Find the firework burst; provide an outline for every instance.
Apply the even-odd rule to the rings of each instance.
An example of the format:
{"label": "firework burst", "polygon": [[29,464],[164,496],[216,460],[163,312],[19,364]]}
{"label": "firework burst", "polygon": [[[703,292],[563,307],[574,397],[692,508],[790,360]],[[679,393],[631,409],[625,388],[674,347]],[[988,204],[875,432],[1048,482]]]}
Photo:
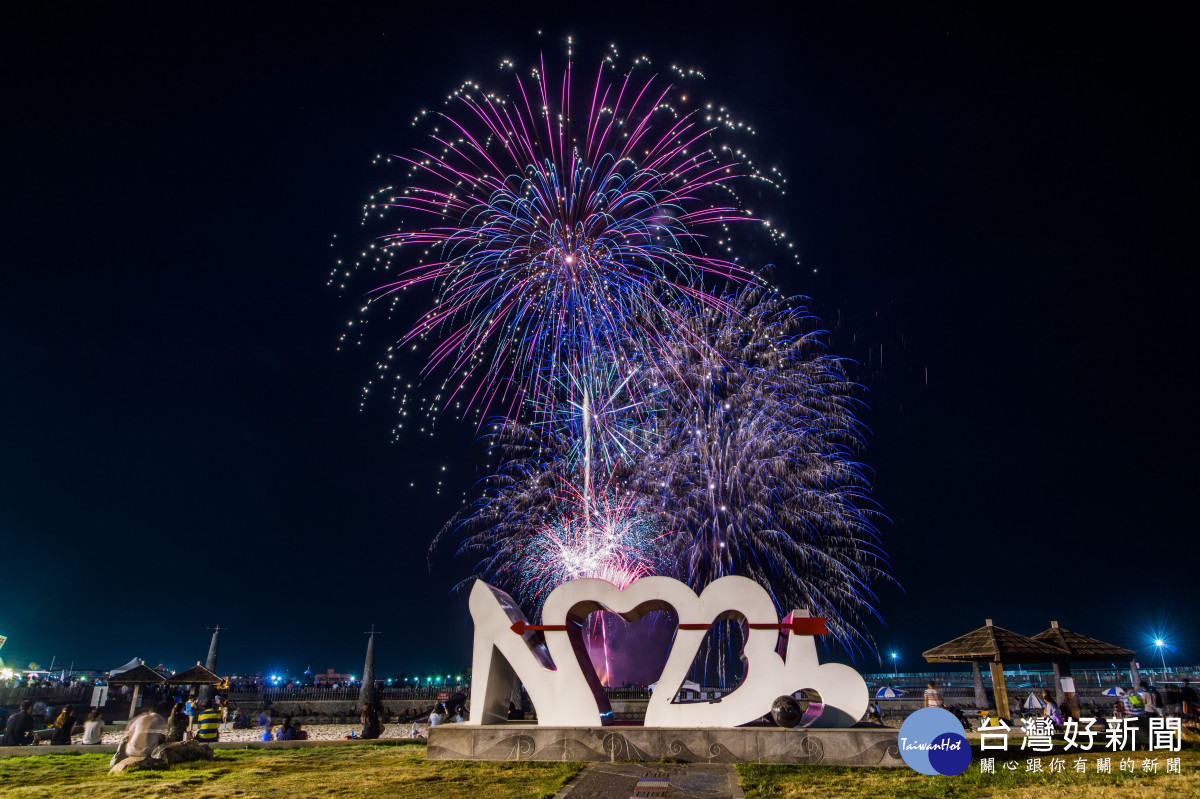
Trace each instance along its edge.
{"label": "firework burst", "polygon": [[[755,278],[732,253],[731,225],[758,221],[736,196],[735,185],[751,180],[782,187],[776,171],[759,169],[728,138],[751,130],[733,120],[725,109],[699,105],[685,87],[699,72],[672,68],[664,79],[641,57],[623,72],[613,51],[601,63],[593,79],[575,80],[570,62],[561,79],[549,78],[543,63],[523,76],[514,72],[509,93],[488,92],[472,81],[451,95],[447,110],[435,116],[430,148],[389,159],[408,164],[408,185],[379,191],[366,210],[401,214],[401,227],[361,254],[358,265],[389,270],[397,254],[417,262],[374,290],[364,308],[397,302],[403,293],[422,285],[432,286],[435,300],[397,344],[396,351],[431,342],[424,374],[444,373],[439,407],[474,408],[512,418],[557,396],[552,386],[582,373],[597,353],[653,350],[669,330],[679,336],[678,300],[719,304],[718,297],[702,289],[706,279],[741,282]],[[350,272],[341,266],[330,279],[343,285]],[[783,239],[783,232],[766,224],[768,234]]]}
{"label": "firework burst", "polygon": [[697,591],[727,573],[749,576],[770,589],[780,610],[803,606],[828,618],[830,635],[851,650],[871,645],[864,624],[877,614],[872,584],[887,579],[886,562],[872,518],[877,515],[863,468],[853,457],[862,445],[863,430],[857,418],[856,386],[847,379],[842,361],[824,353],[810,317],[780,297],[750,288],[730,299],[731,313],[694,305],[692,328],[707,338],[718,358],[692,347],[668,346],[657,359],[665,392],[653,437],[656,447],[642,458],[628,486],[647,498],[654,497],[664,523],[677,533],[666,544],[672,553],[662,558]]}
{"label": "firework burst", "polygon": [[566,501],[558,519],[533,528],[520,544],[521,551],[516,559],[503,558],[495,565],[502,567],[513,561],[522,574],[523,593],[532,604],[540,604],[554,587],[568,580],[584,578],[599,578],[623,588],[638,579],[661,572],[658,557],[664,535],[655,514],[646,512],[639,498],[629,494],[620,496],[608,491],[586,499],[570,485],[563,487]]}
{"label": "firework burst", "polygon": [[[873,585],[888,578],[864,468],[855,459],[864,442],[856,393],[841,361],[824,353],[814,322],[796,302],[769,292],[760,271],[745,267],[734,252],[737,226],[759,230],[790,249],[785,232],[756,215],[738,199],[738,185],[755,180],[783,190],[777,170],[761,170],[727,138],[752,131],[722,108],[697,102],[687,85],[700,74],[672,67],[662,76],[643,57],[620,69],[615,49],[586,80],[575,80],[570,60],[561,78],[548,78],[544,64],[520,74],[511,63],[511,91],[496,93],[469,81],[449,97],[445,113],[420,113],[415,123],[432,125],[430,144],[415,154],[381,159],[407,165],[406,183],[374,194],[363,211],[367,217],[400,215],[399,226],[362,252],[356,266],[377,275],[355,330],[365,329],[372,308],[394,311],[420,287],[433,295],[378,367],[406,417],[415,384],[392,371],[395,357],[424,349],[422,380],[440,374],[426,406],[424,431],[449,408],[461,419],[470,411],[501,466],[485,480],[483,496],[447,523],[433,544],[452,539],[476,561],[476,575],[505,587],[535,612],[551,589],[566,580],[594,576],[622,586],[650,573],[677,576],[698,591],[728,573],[749,576],[770,589],[780,610],[800,605],[827,617],[830,636],[852,652],[872,646],[866,623],[878,616]],[[344,288],[353,270],[340,263],[330,281]]]}

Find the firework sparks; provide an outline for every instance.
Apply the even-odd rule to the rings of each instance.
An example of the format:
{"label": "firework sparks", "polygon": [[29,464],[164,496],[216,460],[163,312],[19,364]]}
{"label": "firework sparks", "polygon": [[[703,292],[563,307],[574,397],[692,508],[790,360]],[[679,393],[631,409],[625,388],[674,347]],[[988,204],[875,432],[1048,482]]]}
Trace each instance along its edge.
{"label": "firework sparks", "polygon": [[[743,150],[723,137],[753,132],[722,107],[688,101],[697,71],[671,67],[664,79],[641,57],[623,71],[614,48],[587,81],[574,80],[569,60],[562,78],[550,79],[542,62],[522,77],[512,65],[512,91],[498,94],[468,81],[449,97],[445,113],[421,112],[415,123],[432,125],[430,144],[415,155],[382,159],[407,165],[406,183],[372,195],[364,216],[401,215],[399,227],[361,252],[355,267],[379,276],[352,327],[360,335],[374,306],[395,311],[412,288],[431,288],[434,303],[416,309],[416,321],[389,351],[365,392],[386,380],[405,420],[418,388],[396,371],[395,358],[422,350],[422,377],[442,375],[427,399],[420,434],[449,409],[460,419],[473,412],[490,450],[503,458],[480,499],[448,523],[433,544],[452,537],[477,560],[477,573],[536,609],[555,585],[586,576],[623,586],[651,573],[676,575],[698,591],[727,573],[747,575],[771,589],[781,611],[799,605],[828,617],[831,636],[852,652],[872,645],[866,624],[877,615],[873,585],[888,578],[865,471],[855,459],[863,441],[855,390],[840,360],[823,353],[813,322],[796,303],[769,292],[761,273],[742,264],[734,250],[738,227],[760,230],[790,251],[786,232],[743,205],[735,190],[748,180],[784,188],[777,170],[760,170]],[[340,262],[330,281],[343,288],[353,270]]]}
{"label": "firework sparks", "polygon": [[[756,221],[773,237],[787,236],[744,209],[733,188],[740,182],[757,181],[783,187],[777,172],[760,170],[726,136],[750,131],[721,108],[699,108],[688,102],[685,83],[700,76],[695,70],[672,69],[674,84],[649,72],[648,59],[638,59],[628,71],[619,71],[615,51],[603,60],[593,80],[574,81],[570,63],[561,79],[549,79],[542,63],[525,78],[515,74],[509,94],[487,92],[471,81],[452,94],[447,112],[437,115],[430,146],[414,155],[392,157],[409,166],[407,186],[381,190],[368,205],[368,213],[389,211],[403,215],[401,228],[360,254],[359,267],[390,269],[395,255],[408,253],[418,261],[375,290],[363,310],[398,298],[414,286],[431,285],[436,300],[394,348],[398,352],[433,339],[425,366],[426,375],[441,369],[447,376],[437,400],[441,408],[492,410],[511,418],[524,411],[527,397],[544,407],[554,384],[580,374],[595,354],[637,349],[647,352],[671,331],[678,336],[677,301],[686,297],[705,304],[721,301],[701,288],[706,277],[743,282],[755,277],[733,257],[731,225]],[[343,285],[350,272],[341,266],[330,279]]]}
{"label": "firework sparks", "polygon": [[780,297],[749,288],[730,300],[733,312],[725,313],[694,305],[693,327],[708,337],[719,358],[708,358],[695,348],[674,346],[660,353],[665,412],[658,414],[654,450],[641,459],[629,486],[648,497],[656,495],[664,523],[680,532],[669,540],[676,575],[698,590],[728,573],[748,576],[771,589],[780,610],[804,606],[828,618],[830,635],[851,650],[871,643],[864,630],[867,619],[878,617],[872,584],[887,579],[886,562],[872,518],[876,513],[864,471],[853,455],[861,448],[863,431],[857,419],[856,387],[847,379],[841,360],[822,353],[818,331],[801,332],[813,321]]}

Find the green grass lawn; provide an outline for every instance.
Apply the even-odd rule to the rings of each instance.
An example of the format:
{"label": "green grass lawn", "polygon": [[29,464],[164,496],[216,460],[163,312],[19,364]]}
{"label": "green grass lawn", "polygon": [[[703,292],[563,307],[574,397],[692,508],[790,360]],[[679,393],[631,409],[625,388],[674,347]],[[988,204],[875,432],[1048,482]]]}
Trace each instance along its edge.
{"label": "green grass lawn", "polygon": [[[403,797],[407,799],[448,799],[467,796],[494,799],[550,797],[584,767],[578,763],[507,763],[426,761],[424,745],[362,746],[285,750],[218,750],[213,761],[179,765],[168,771],[136,772],[115,776],[107,774],[108,754],[54,755],[0,759],[0,795],[7,799],[54,797],[93,799],[183,796],[189,799],[304,797]],[[1064,799],[1068,797],[1111,797],[1115,799],[1148,799],[1160,797],[1200,797],[1200,750],[1188,749],[1178,753],[1154,752],[1160,761],[1158,774],[1118,771],[1119,756],[1112,753],[1114,774],[1097,774],[1093,760],[1107,753],[1088,753],[1086,774],[1073,772],[1074,757],[1066,757],[1066,773],[1025,773],[1025,758],[1017,758],[1018,771],[1006,771],[998,758],[996,774],[981,774],[978,759],[958,777],[926,777],[906,768],[864,769],[824,766],[738,765],[739,776],[747,799],[894,797],[903,798],[1011,797],[1015,799]],[[1165,755],[1181,757],[1181,774],[1165,774]],[[1044,769],[1050,757],[1042,756]],[[1139,766],[1146,753],[1137,756]]]}
{"label": "green grass lawn", "polygon": [[[981,774],[979,760],[974,760],[965,773],[955,777],[925,776],[906,768],[887,769],[746,764],[737,766],[746,799],[783,799],[883,797],[926,799],[969,797],[1002,797],[1006,799],[1064,799],[1068,797],[1110,797],[1114,799],[1157,799],[1161,797],[1200,797],[1200,751],[1185,750],[1176,753],[1154,752],[1160,763],[1157,773],[1143,773],[1139,768],[1146,752],[1136,752],[1139,770],[1123,774],[1117,770],[1121,753],[1107,753],[1112,759],[1113,774],[1097,774],[1094,761],[1106,753],[1085,753],[1087,772],[1080,775],[1073,771],[1075,756],[1063,756],[1068,767],[1065,773],[1025,773],[1025,757],[1014,760],[1018,767],[1016,771],[1004,770],[998,757],[995,774]],[[1181,774],[1165,774],[1165,761],[1167,755],[1181,758]],[[1048,768],[1049,756],[1042,756],[1043,769]]]}
{"label": "green grass lawn", "polygon": [[461,796],[494,799],[550,797],[584,767],[581,763],[507,763],[426,761],[424,745],[365,746],[266,751],[218,750],[212,761],[181,764],[170,770],[108,775],[109,754],[53,755],[0,759],[0,794],[7,799],[31,799],[35,797],[66,797],[70,799],[97,799],[183,796],[189,799],[304,797],[403,797],[407,799],[448,799]]}

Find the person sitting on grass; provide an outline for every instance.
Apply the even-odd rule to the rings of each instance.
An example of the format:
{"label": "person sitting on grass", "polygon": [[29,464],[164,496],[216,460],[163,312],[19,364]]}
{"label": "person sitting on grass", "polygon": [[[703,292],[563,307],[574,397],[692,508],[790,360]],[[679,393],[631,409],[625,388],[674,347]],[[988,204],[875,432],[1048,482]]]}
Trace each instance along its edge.
{"label": "person sitting on grass", "polygon": [[74,710],[73,705],[67,704],[54,721],[54,729],[51,738],[51,745],[70,745],[72,732],[75,723]]}
{"label": "person sitting on grass", "polygon": [[22,746],[38,744],[38,737],[34,731],[35,726],[31,711],[34,702],[27,699],[20,702],[19,712],[12,715],[8,720],[2,741],[2,746]]}
{"label": "person sitting on grass", "polygon": [[193,736],[196,740],[207,743],[213,743],[219,740],[219,728],[221,723],[222,713],[219,704],[219,700],[214,699],[208,708],[197,707],[193,720]]}
{"label": "person sitting on grass", "polygon": [[104,727],[104,723],[100,709],[98,707],[92,709],[84,723],[84,732],[79,744],[86,745],[97,745],[102,743],[102,736]]}
{"label": "person sitting on grass", "polygon": [[152,756],[156,749],[166,742],[166,716],[170,711],[172,705],[168,702],[160,702],[139,715],[128,724],[124,737],[110,763],[110,767],[115,766],[126,758],[147,758]]}
{"label": "person sitting on grass", "polygon": [[187,736],[189,719],[184,712],[184,706],[182,702],[176,702],[173,706],[167,718],[167,743],[183,742]]}

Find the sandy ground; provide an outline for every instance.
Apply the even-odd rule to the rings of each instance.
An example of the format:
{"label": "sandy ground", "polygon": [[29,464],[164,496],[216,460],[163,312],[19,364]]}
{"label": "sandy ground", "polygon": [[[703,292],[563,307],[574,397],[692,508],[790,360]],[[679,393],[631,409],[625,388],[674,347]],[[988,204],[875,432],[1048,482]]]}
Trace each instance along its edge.
{"label": "sandy ground", "polygon": [[[333,740],[344,739],[353,731],[356,735],[361,732],[361,725],[335,724],[315,724],[310,726],[306,725],[302,728],[309,733],[308,740]],[[393,739],[416,737],[426,737],[428,730],[428,723],[416,723],[416,736],[412,734],[414,725],[410,723],[387,724],[380,738]],[[256,728],[220,732],[220,742],[249,742],[261,740],[261,731]],[[101,742],[105,744],[118,744],[123,734],[123,730],[107,726]],[[73,743],[78,743],[80,736],[75,736]],[[277,725],[271,728],[273,732],[278,729]]]}

